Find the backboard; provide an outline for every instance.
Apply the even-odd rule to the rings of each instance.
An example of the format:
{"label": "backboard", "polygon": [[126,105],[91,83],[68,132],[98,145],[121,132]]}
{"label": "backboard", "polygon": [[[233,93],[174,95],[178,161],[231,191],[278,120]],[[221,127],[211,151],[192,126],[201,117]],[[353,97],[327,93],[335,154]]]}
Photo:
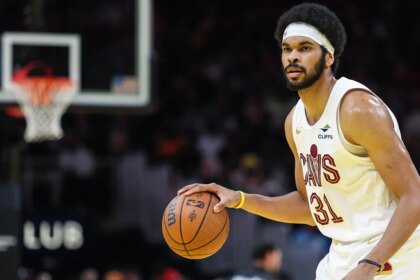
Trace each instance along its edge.
{"label": "backboard", "polygon": [[[0,16],[6,24],[1,25],[1,63],[0,104],[15,104],[15,97],[5,89],[12,80],[14,73],[29,63],[39,61],[48,66],[55,75],[67,77],[74,82],[78,90],[76,96],[72,102],[72,107],[88,107],[118,109],[142,108],[150,103],[151,33],[151,0],[111,0],[103,1],[97,0],[47,1],[43,0],[25,1],[6,0],[0,12]],[[35,73],[32,75],[41,75],[44,73]]]}

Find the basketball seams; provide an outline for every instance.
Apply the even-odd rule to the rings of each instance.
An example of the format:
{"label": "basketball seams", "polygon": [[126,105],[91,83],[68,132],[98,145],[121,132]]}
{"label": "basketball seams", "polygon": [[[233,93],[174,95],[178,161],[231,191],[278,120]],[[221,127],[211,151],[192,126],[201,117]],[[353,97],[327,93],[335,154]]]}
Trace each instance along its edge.
{"label": "basketball seams", "polygon": [[[166,232],[169,238],[176,244],[180,245],[184,248],[186,248],[185,245],[191,244],[194,240],[198,233],[198,229],[192,240],[188,242],[181,242],[177,241],[171,234],[164,219],[167,213],[167,209],[166,209],[163,216],[162,221],[163,224]],[[181,226],[182,226],[181,222],[182,210],[180,212],[180,232],[182,240],[183,241],[182,230]],[[216,236],[216,237],[220,235],[220,234],[226,226],[226,222],[228,217],[226,216],[224,225],[221,230]],[[203,247],[207,245],[213,241],[214,239],[211,240],[211,241],[199,247],[194,248],[193,250]],[[203,219],[201,224],[199,228],[200,228],[204,221],[209,207],[208,206],[205,215],[203,215]],[[181,250],[183,249],[174,248],[175,250],[182,251],[187,251],[192,249]],[[211,206],[212,194],[210,197],[209,206]],[[181,210],[184,204],[184,203],[181,204]]]}
{"label": "basketball seams", "polygon": [[[174,252],[183,257],[190,259],[201,259],[206,258],[216,253],[217,251],[218,250],[207,253],[190,255],[184,254],[181,253],[184,251],[174,250]],[[176,252],[177,251],[179,252]]]}
{"label": "basketball seams", "polygon": [[[177,203],[170,208],[169,206],[165,209],[162,224],[163,236],[170,249],[177,254],[188,259],[204,259],[216,253],[226,242],[229,232],[229,216],[227,210],[217,214],[210,212],[217,200],[217,195],[205,191],[203,196],[181,196]],[[177,218],[170,220],[168,216],[169,210],[174,211]],[[197,207],[202,208],[196,214],[192,207]],[[189,223],[189,219],[196,221]],[[206,207],[199,207],[204,204]],[[188,242],[184,241],[188,238]]]}
{"label": "basketball seams", "polygon": [[[182,244],[180,243],[174,239],[174,236],[173,238],[168,228],[167,229],[167,225],[165,221],[165,214],[162,219],[162,222],[164,226],[166,232],[169,238],[174,242],[178,244]],[[165,212],[166,214],[166,211]]]}
{"label": "basketball seams", "polygon": [[[187,255],[182,253],[184,251],[174,250],[177,254],[183,257],[191,259],[201,259],[206,258],[216,253],[218,250],[213,251],[208,253],[202,253],[191,255],[192,254]],[[176,252],[177,251],[179,252]]]}
{"label": "basketball seams", "polygon": [[[194,248],[189,248],[188,251],[192,251],[200,249],[210,244],[220,236],[224,231],[227,225],[229,220],[227,214],[225,220],[223,227],[222,228],[215,237],[214,236],[211,240],[204,244]],[[184,250],[176,249],[179,251],[183,251]],[[222,246],[224,243],[223,241]],[[187,243],[186,245],[188,245]]]}
{"label": "basketball seams", "polygon": [[174,241],[175,241],[173,237],[171,235],[167,227],[167,225],[165,221],[165,218],[167,214],[167,213],[166,209],[162,218],[162,223],[165,230],[169,237]]}
{"label": "basketball seams", "polygon": [[[192,238],[189,242],[184,243],[186,245],[192,243],[194,240],[198,235],[204,223],[208,213],[209,208],[211,207],[211,203],[213,199],[213,194],[209,194],[210,196],[210,198],[208,202],[206,210],[203,216],[199,226],[196,231],[196,232]],[[181,214],[180,216],[182,216]],[[182,241],[184,242],[184,240]],[[183,204],[182,205],[183,207]]]}
{"label": "basketball seams", "polygon": [[[181,245],[183,245],[183,243],[178,242],[172,235],[170,232],[170,231],[165,220],[166,214],[167,216],[168,208],[169,207],[167,207],[164,212],[164,214],[162,218],[162,224],[164,225],[165,229],[166,232],[169,238],[175,243]],[[179,203],[179,199],[177,203],[177,204]]]}
{"label": "basketball seams", "polygon": [[184,202],[186,198],[186,196],[184,196],[182,201],[180,210],[179,219],[179,227],[180,235],[182,243],[182,245],[184,248],[187,254],[190,256],[189,252],[184,241],[184,239],[182,229],[182,214],[183,210]]}

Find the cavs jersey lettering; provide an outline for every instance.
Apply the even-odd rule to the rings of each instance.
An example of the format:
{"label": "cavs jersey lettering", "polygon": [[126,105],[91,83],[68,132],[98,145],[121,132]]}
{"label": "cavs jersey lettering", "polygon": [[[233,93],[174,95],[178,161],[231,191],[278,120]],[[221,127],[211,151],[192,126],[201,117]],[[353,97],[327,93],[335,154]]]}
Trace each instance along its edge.
{"label": "cavs jersey lettering", "polygon": [[304,175],[304,179],[305,183],[314,186],[322,186],[321,176],[323,176],[326,180],[332,184],[338,183],[340,179],[340,176],[336,167],[334,160],[331,155],[327,154],[322,155],[318,154],[318,148],[314,143],[310,148],[310,153],[306,154],[307,155],[300,154],[300,159],[302,166],[305,166],[307,171]]}
{"label": "cavs jersey lettering", "polygon": [[[308,125],[304,105],[301,100],[296,105],[293,117],[293,135],[303,173],[303,177],[306,185],[308,200],[313,217],[322,233],[330,238],[344,242],[368,239],[384,232],[396,207],[396,199],[386,186],[369,157],[367,157],[363,147],[354,145],[348,142],[344,137],[341,130],[339,120],[339,109],[341,100],[346,93],[351,94],[351,90],[356,89],[372,92],[362,84],[342,77],[335,83],[321,118],[313,125]],[[390,110],[396,132],[400,136],[397,121]]]}

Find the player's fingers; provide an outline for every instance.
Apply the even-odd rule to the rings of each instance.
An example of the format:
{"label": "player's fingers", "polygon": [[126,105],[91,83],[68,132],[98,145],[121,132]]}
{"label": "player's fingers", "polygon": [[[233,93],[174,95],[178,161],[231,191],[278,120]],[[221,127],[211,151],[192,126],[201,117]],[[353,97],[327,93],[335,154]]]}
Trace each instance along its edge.
{"label": "player's fingers", "polygon": [[205,185],[197,183],[193,184],[191,184],[184,187],[179,190],[178,193],[179,195],[184,194],[188,196],[189,195],[199,192],[207,191],[207,189]]}
{"label": "player's fingers", "polygon": [[184,193],[193,188],[197,187],[199,184],[197,183],[193,183],[195,184],[190,184],[185,186],[178,190],[178,195],[180,195]]}
{"label": "player's fingers", "polygon": [[185,187],[181,189],[183,194],[187,195],[187,196],[195,193],[207,191],[208,192],[217,193],[217,185],[213,183],[209,184],[194,184],[186,186]]}
{"label": "player's fingers", "polygon": [[239,192],[227,189],[226,188],[219,196],[220,200],[221,199],[220,203],[222,204],[224,208],[233,208],[237,205],[238,205],[241,199],[241,196]]}
{"label": "player's fingers", "polygon": [[217,213],[221,211],[226,208],[225,203],[222,199],[220,202],[215,205],[213,210],[214,210],[215,213]]}

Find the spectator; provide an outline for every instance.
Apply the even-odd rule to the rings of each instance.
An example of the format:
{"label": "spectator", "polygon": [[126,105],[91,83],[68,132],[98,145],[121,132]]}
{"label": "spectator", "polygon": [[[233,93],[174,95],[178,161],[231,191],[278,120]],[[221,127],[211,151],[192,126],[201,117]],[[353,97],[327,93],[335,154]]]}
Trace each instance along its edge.
{"label": "spectator", "polygon": [[79,279],[82,280],[99,280],[99,276],[98,271],[94,268],[87,268],[81,272]]}
{"label": "spectator", "polygon": [[282,280],[291,279],[281,272],[282,260],[283,255],[281,250],[273,244],[269,243],[259,244],[254,250],[253,253],[253,267],[248,270],[240,271],[232,276],[230,280]]}
{"label": "spectator", "polygon": [[125,278],[123,273],[117,270],[110,270],[106,272],[104,276],[104,280],[124,280],[124,278]]}

